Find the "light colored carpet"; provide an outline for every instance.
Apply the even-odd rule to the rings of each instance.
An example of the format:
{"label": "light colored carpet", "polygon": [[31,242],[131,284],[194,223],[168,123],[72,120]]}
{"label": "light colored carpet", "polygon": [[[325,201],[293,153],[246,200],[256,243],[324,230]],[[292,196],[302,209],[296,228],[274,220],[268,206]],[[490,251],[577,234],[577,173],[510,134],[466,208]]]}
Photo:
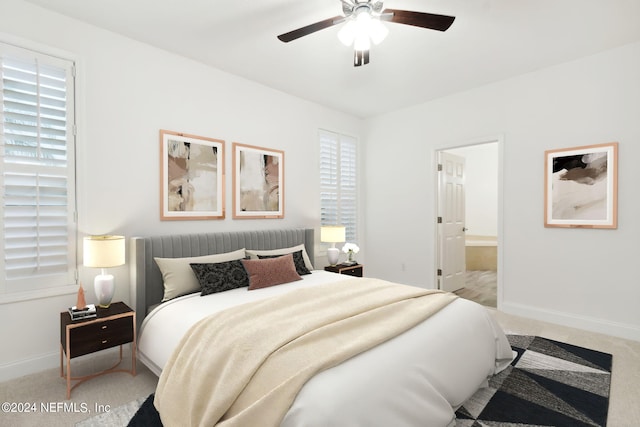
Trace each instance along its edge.
{"label": "light colored carpet", "polygon": [[[0,402],[31,403],[34,410],[27,412],[4,412],[0,414],[0,426],[25,427],[68,427],[99,414],[109,414],[117,407],[142,397],[146,397],[155,391],[158,378],[139,362],[136,377],[120,372],[97,377],[81,384],[72,391],[70,400],[66,400],[66,380],[60,377],[59,367],[0,383]],[[118,351],[114,349],[72,359],[72,375],[77,376],[90,374],[111,367],[118,357]],[[128,370],[130,365],[129,346],[124,346],[122,367]],[[110,426],[126,426],[126,422],[122,424],[110,424]]]}

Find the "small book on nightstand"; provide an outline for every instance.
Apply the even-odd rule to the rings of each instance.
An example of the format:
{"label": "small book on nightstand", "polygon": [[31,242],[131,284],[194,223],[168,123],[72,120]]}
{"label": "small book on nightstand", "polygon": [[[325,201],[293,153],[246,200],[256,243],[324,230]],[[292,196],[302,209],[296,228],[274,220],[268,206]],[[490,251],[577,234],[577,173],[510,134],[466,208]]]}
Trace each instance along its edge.
{"label": "small book on nightstand", "polygon": [[87,304],[83,309],[79,309],[75,306],[69,308],[69,312],[72,320],[78,320],[82,319],[93,318],[97,316],[96,308],[94,304]]}

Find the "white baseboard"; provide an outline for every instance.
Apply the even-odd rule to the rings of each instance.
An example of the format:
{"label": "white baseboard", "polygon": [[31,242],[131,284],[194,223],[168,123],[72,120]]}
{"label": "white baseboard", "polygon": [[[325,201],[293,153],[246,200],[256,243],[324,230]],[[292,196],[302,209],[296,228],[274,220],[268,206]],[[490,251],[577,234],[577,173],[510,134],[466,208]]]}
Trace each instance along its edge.
{"label": "white baseboard", "polygon": [[538,308],[514,303],[502,302],[500,310],[506,313],[547,322],[603,334],[636,341],[640,341],[640,328],[634,325],[608,321],[591,317],[575,315],[551,310]]}
{"label": "white baseboard", "polygon": [[[60,368],[60,352],[56,351],[1,365],[0,366],[0,382],[2,382],[54,368]],[[115,354],[118,350],[117,346],[112,348],[103,350],[99,352],[82,356],[72,359],[72,367],[74,362],[80,359],[85,360],[89,360],[98,357],[109,357],[109,353],[113,352]],[[128,347],[124,344],[123,349]]]}
{"label": "white baseboard", "polygon": [[59,367],[60,361],[60,356],[59,352],[51,352],[6,364],[0,365],[0,382],[17,378],[56,367]]}

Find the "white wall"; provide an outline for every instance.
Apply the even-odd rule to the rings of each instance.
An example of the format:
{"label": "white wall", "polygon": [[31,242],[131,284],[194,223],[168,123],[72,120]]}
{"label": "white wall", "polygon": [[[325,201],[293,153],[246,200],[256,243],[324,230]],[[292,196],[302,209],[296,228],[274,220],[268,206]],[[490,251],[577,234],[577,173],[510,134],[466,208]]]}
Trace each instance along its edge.
{"label": "white wall", "polygon": [[[187,232],[293,227],[315,227],[319,225],[317,128],[329,129],[358,137],[361,133],[362,121],[183,58],[44,10],[18,0],[2,0],[0,19],[0,39],[24,41],[51,47],[74,55],[78,61],[78,191],[80,235],[89,234],[115,233],[127,236]],[[216,221],[159,221],[159,128],[226,140],[226,201],[227,219]],[[0,380],[57,365],[59,344],[58,313],[75,302],[75,294],[0,305],[0,340],[3,344],[0,354]],[[285,150],[285,218],[281,220],[232,220],[231,142],[237,142]],[[115,274],[118,288],[114,300],[129,301],[128,268],[124,266],[109,270]],[[94,298],[91,283],[98,270],[79,268],[89,302]]]}
{"label": "white wall", "polygon": [[483,143],[466,146],[445,151],[465,158],[465,224],[468,236],[497,236],[498,200],[498,142]]}
{"label": "white wall", "polygon": [[[380,166],[367,169],[366,220],[367,274],[427,287],[434,287],[435,150],[458,146],[463,142],[491,135],[503,135],[503,257],[500,307],[505,311],[615,335],[640,340],[640,289],[636,264],[640,231],[640,205],[636,162],[640,154],[640,44],[635,43],[595,55],[371,119],[367,126],[365,163]],[[543,228],[543,180],[544,150],[600,143],[612,141],[620,142],[618,230]],[[392,228],[388,224],[389,217],[398,217]],[[374,173],[384,168],[384,176]],[[393,150],[389,150],[389,141],[393,141]]]}

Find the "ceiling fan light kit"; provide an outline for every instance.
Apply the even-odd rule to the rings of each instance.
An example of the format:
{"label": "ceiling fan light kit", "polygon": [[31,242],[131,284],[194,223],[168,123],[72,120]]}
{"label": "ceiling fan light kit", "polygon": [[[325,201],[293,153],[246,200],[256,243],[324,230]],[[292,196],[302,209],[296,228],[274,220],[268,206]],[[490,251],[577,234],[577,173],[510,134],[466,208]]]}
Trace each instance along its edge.
{"label": "ceiling fan light kit", "polygon": [[279,35],[278,39],[286,43],[326,28],[346,22],[338,33],[339,40],[346,46],[354,46],[354,66],[361,66],[369,63],[369,51],[372,43],[377,45],[385,39],[389,31],[380,20],[441,31],[446,31],[456,18],[451,16],[392,9],[383,9],[383,1],[361,0],[341,0],[344,16],[337,16]]}
{"label": "ceiling fan light kit", "polygon": [[345,46],[349,46],[353,45],[355,50],[368,50],[372,42],[377,45],[383,41],[388,34],[388,30],[380,21],[379,16],[374,16],[369,9],[361,6],[360,11],[356,10],[356,12],[348,18],[345,24],[338,33],[338,38]]}

